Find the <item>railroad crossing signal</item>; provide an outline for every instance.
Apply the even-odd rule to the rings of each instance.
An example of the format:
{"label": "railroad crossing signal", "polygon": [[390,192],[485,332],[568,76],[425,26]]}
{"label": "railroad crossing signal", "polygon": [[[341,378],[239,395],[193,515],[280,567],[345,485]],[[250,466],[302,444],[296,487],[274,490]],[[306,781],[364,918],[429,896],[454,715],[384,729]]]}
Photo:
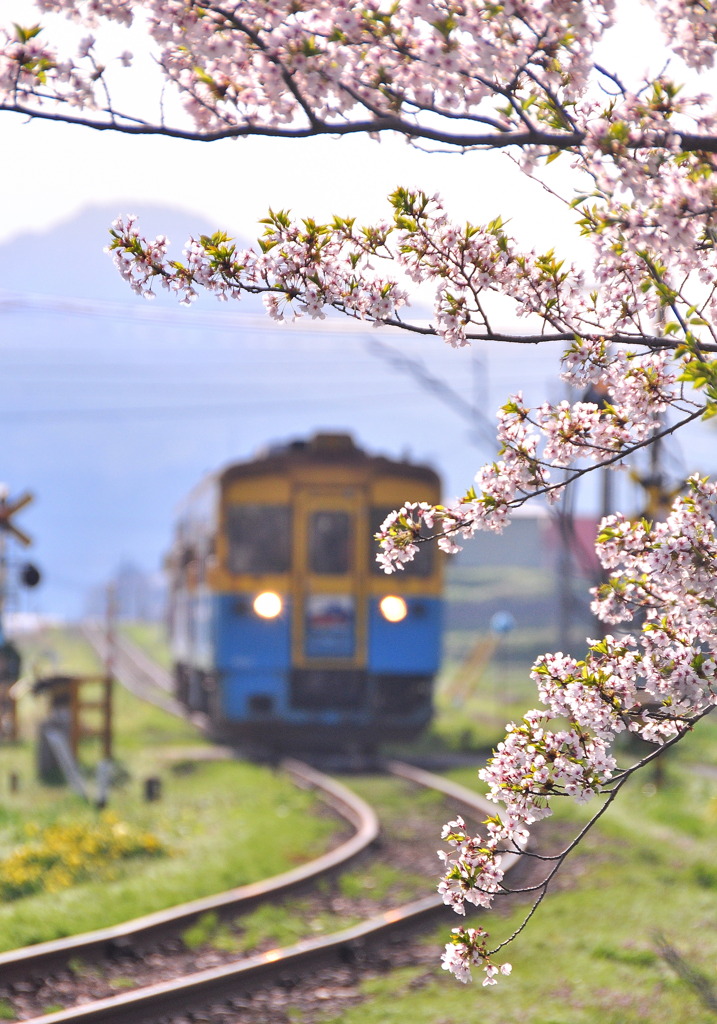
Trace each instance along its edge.
{"label": "railroad crossing signal", "polygon": [[15,646],[6,639],[4,625],[4,616],[7,587],[6,538],[11,537],[24,546],[29,546],[32,542],[31,537],[12,522],[15,515],[33,501],[33,494],[26,492],[11,500],[4,486],[0,490],[0,741],[16,741],[18,733],[17,705],[11,689],[21,674],[21,657]]}
{"label": "railroad crossing signal", "polygon": [[26,547],[32,543],[31,537],[12,522],[14,515],[33,501],[34,497],[30,492],[26,492],[17,498],[11,500],[4,496],[0,500],[0,532],[9,534]]}

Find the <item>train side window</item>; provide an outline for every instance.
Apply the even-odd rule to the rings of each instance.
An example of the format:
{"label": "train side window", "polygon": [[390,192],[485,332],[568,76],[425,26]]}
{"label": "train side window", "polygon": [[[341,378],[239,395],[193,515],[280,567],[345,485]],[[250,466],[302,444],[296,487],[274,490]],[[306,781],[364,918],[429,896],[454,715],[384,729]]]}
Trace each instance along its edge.
{"label": "train side window", "polygon": [[324,575],[337,575],[347,573],[351,566],[352,518],[349,513],[341,511],[318,511],[311,514],[309,525],[309,570],[314,573]]}
{"label": "train side window", "polygon": [[[436,550],[435,541],[420,545],[419,552],[412,562],[404,563],[404,571],[409,575],[416,577],[427,577],[431,575],[435,566]],[[369,539],[369,555],[371,570],[374,575],[384,576],[383,567],[375,560],[379,549],[378,543],[374,538],[375,533],[379,530],[382,524],[394,508],[372,508],[371,513],[371,531]],[[422,529],[421,536],[430,536],[430,531]]]}
{"label": "train side window", "polygon": [[227,513],[228,569],[234,573],[276,573],[289,571],[291,563],[291,514],[289,506],[275,505],[246,504],[228,506]]}

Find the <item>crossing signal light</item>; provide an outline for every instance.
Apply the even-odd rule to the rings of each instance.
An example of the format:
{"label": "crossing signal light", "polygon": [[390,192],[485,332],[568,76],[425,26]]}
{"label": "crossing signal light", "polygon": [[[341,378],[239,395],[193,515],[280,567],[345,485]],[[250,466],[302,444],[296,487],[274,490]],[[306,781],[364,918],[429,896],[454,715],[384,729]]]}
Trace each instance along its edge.
{"label": "crossing signal light", "polygon": [[29,588],[37,586],[41,581],[41,574],[37,567],[30,563],[26,563],[22,568],[20,572],[20,579],[23,585]]}

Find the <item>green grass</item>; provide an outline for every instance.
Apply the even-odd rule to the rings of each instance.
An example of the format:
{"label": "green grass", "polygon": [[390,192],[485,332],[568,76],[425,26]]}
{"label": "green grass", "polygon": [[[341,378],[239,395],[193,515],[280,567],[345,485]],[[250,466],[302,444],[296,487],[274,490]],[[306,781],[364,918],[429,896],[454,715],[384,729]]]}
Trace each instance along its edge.
{"label": "green grass", "polygon": [[449,601],[468,601],[478,604],[501,599],[510,600],[519,595],[523,598],[528,597],[542,598],[548,592],[552,592],[555,586],[555,575],[543,569],[514,566],[464,566],[449,562],[446,577],[445,597]]}
{"label": "green grass", "polygon": [[68,673],[77,674],[94,673],[102,670],[102,666],[93,651],[82,638],[78,630],[70,628],[46,628],[35,633],[23,636],[19,642],[23,657],[23,674],[32,674],[39,676]]}
{"label": "green grass", "polygon": [[[170,852],[162,859],[139,858],[128,865],[118,865],[110,878],[102,877],[48,894],[25,897],[0,906],[0,950],[108,925],[161,908],[266,877],[312,857],[327,846],[332,829],[331,821],[311,814],[314,799],[266,769],[237,762],[200,763],[191,775],[165,775],[164,796],[158,803],[144,804],[132,779],[123,791],[112,794],[111,807],[121,820],[152,831]],[[42,807],[35,817],[52,821],[61,813],[78,822],[96,815],[95,810],[77,799],[64,794],[56,806]],[[19,808],[15,821],[0,830],[0,846],[7,848],[22,840],[27,811]]]}
{"label": "green grass", "polygon": [[[447,910],[443,927],[422,940],[435,952],[434,967],[404,968],[363,984],[364,1003],[328,1020],[333,1024],[562,1024],[671,1024],[679,1019],[704,1024],[716,1019],[701,1003],[695,989],[680,979],[660,955],[660,935],[715,985],[717,896],[714,836],[717,825],[717,777],[694,765],[717,765],[717,721],[706,720],[666,758],[663,779],[635,779],[566,865],[560,880],[525,931],[504,954],[514,965],[513,974],[494,988],[461,985],[440,969],[439,956],[450,928],[462,922]],[[148,824],[178,852],[162,865],[156,862],[107,886],[82,886],[53,895],[52,905],[32,897],[15,902],[24,907],[20,921],[6,922],[0,907],[0,948],[8,926],[27,936],[77,920],[94,901],[125,908],[180,892],[190,899],[198,880],[211,891],[274,871],[267,861],[273,850],[283,867],[326,842],[328,825],[318,821],[318,834],[297,834],[304,821],[317,825],[300,801],[309,799],[262,769],[231,763],[204,763],[190,755],[204,743],[188,726],[117,692],[118,754],[129,777],[110,804],[134,822]],[[509,665],[500,690],[487,679],[470,698],[456,704],[447,698],[445,681],[438,694],[439,715],[424,749],[474,749],[491,746],[502,737],[504,723],[537,703],[527,667]],[[0,748],[0,849],[12,845],[29,813],[40,822],[68,812],[93,815],[93,811],[63,791],[38,786],[33,780],[31,743]],[[244,924],[243,949],[258,941],[281,944],[319,927],[334,930],[348,923],[325,919],[312,910],[310,901],[298,900],[283,908],[261,908]],[[347,780],[400,822],[407,795],[389,779]],[[526,905],[478,917],[498,942],[520,925]],[[348,889],[374,886],[377,891],[396,880],[390,869],[359,869],[344,880]],[[189,941],[221,945],[238,942],[219,921],[207,919]],[[143,804],[139,784],[148,773],[162,775],[164,795],[159,804]],[[411,796],[424,815],[435,818],[437,850],[442,819],[435,796]],[[564,801],[555,816],[562,829],[579,824],[586,812]],[[11,770],[22,773],[19,794],[5,793],[4,779]],[[463,784],[478,785],[474,768],[452,773]],[[550,819],[537,828],[549,835]],[[303,1021],[297,1010],[291,1024]]]}
{"label": "green grass", "polygon": [[[155,834],[169,853],[160,859],[146,857],[113,866],[111,877],[98,877],[54,892],[22,897],[0,906],[0,949],[7,949],[113,924],[148,912],[275,874],[316,855],[330,845],[335,824],[328,816],[315,814],[317,799],[270,769],[234,760],[206,760],[208,744],[189,724],[135,698],[119,685],[115,689],[114,710],[115,754],[119,784],[110,791],[109,810],[122,821]],[[100,812],[65,787],[43,785],[37,778],[35,766],[37,723],[47,714],[46,699],[27,692],[20,705],[21,740],[0,746],[0,857],[26,843],[28,824],[39,830],[56,822],[93,823]],[[96,672],[98,668],[88,648],[73,634],[50,630],[29,644],[28,659],[42,657],[56,672]],[[89,790],[94,793],[94,768],[101,754],[95,742],[86,742],[80,755]],[[151,776],[161,779],[162,799],[151,804],[144,801],[144,781]],[[17,792],[10,791],[10,774],[20,779]]]}
{"label": "green grass", "polygon": [[[683,758],[669,757],[662,786],[656,787],[649,778],[634,778],[580,848],[566,863],[559,880],[521,936],[499,957],[513,963],[513,974],[492,988],[483,988],[479,978],[466,987],[441,970],[438,960],[450,929],[462,921],[447,910],[444,929],[423,940],[435,949],[436,966],[409,968],[370,980],[362,988],[366,1001],[331,1020],[331,1024],[471,1024],[672,1024],[679,1020],[707,1024],[716,1018],[701,1002],[696,991],[676,975],[660,953],[661,936],[717,991],[717,870],[714,864],[714,835],[717,824],[717,777],[696,772],[684,753]],[[470,919],[489,929],[492,941],[501,942],[519,926],[528,904],[519,909],[501,910]],[[555,820],[563,830],[585,820],[586,810],[562,801],[554,818],[535,828],[549,835]],[[464,769],[451,773],[456,780],[477,789],[476,770]],[[706,721],[694,731],[704,731],[701,743],[717,741],[717,723]]]}
{"label": "green grass", "polygon": [[146,622],[123,622],[120,627],[122,633],[133,643],[141,649],[159,665],[168,670],[172,668],[172,659],[166,636],[166,629],[162,624]]}
{"label": "green grass", "polygon": [[[333,933],[359,923],[360,917],[328,912],[316,907],[309,896],[287,900],[277,904],[263,904],[236,921],[233,927],[221,921],[216,913],[207,913],[183,933],[183,943],[191,950],[207,946],[220,950],[239,953],[252,951],[261,945],[265,948],[290,945],[309,935]],[[342,874],[336,883],[342,896],[352,899],[368,895],[376,899],[383,899],[390,891],[398,901],[412,900],[425,879],[379,862],[366,864],[365,869]]]}
{"label": "green grass", "polygon": [[[183,934],[183,941],[188,948],[195,949],[205,945],[218,949],[236,952],[252,950],[261,945],[265,948],[291,944],[306,936],[340,931],[358,922],[359,918],[347,917],[345,913],[322,909],[329,901],[322,901],[321,907],[309,896],[302,895],[270,904],[263,904],[235,922],[232,929],[215,914],[206,914]],[[324,880],[320,883],[322,895],[350,899],[365,898],[383,900],[390,894],[392,902],[409,902],[426,886],[426,877],[372,859],[332,880]],[[389,828],[392,835],[401,835],[407,800],[411,801],[411,814],[418,808],[437,820],[440,795],[424,790],[416,790],[410,784],[388,776],[352,776],[347,777],[346,784],[376,807],[382,820],[391,822]]]}
{"label": "green grass", "polygon": [[330,934],[358,923],[360,918],[341,916],[316,910],[312,905],[311,899],[293,900],[285,906],[264,904],[240,921],[241,933],[237,940],[237,951],[242,952],[251,951],[261,944],[266,948],[277,948],[295,943],[307,936],[313,935]]}
{"label": "green grass", "polygon": [[110,987],[117,992],[128,990],[135,988],[137,983],[132,977],[124,976],[112,978],[109,982]]}
{"label": "green grass", "polygon": [[357,898],[368,895],[376,899],[383,899],[391,891],[396,899],[407,902],[414,899],[424,881],[421,875],[413,876],[402,869],[398,869],[389,864],[376,863],[369,865],[364,871],[345,873],[339,880],[339,891],[348,898]]}
{"label": "green grass", "polygon": [[216,949],[233,952],[238,951],[238,941],[230,926],[225,922],[221,921],[218,914],[212,911],[204,914],[182,934],[182,942],[188,950],[195,950],[205,946],[211,946]]}
{"label": "green grass", "polygon": [[360,918],[334,914],[318,910],[313,906],[310,897],[293,899],[277,904],[264,903],[232,924],[221,921],[215,912],[207,913],[183,933],[182,940],[187,949],[194,950],[204,947],[237,954],[255,951],[260,946],[265,949],[289,946],[311,935],[329,934],[359,923]]}

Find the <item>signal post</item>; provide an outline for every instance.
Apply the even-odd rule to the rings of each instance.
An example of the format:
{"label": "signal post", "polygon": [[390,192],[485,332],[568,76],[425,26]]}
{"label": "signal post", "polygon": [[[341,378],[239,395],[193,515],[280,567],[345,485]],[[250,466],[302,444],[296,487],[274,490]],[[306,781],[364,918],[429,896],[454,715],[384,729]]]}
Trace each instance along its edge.
{"label": "signal post", "polygon": [[[9,537],[26,547],[32,543],[31,537],[13,522],[15,515],[32,502],[34,497],[29,491],[11,500],[5,488],[0,493],[0,741],[15,741],[18,736],[17,711],[16,702],[12,694],[12,688],[21,675],[21,658],[18,650],[7,638],[4,619],[7,594],[7,542]],[[32,570],[32,576],[26,571],[28,585],[35,585],[39,580],[39,574],[33,566],[28,566],[25,570]]]}

